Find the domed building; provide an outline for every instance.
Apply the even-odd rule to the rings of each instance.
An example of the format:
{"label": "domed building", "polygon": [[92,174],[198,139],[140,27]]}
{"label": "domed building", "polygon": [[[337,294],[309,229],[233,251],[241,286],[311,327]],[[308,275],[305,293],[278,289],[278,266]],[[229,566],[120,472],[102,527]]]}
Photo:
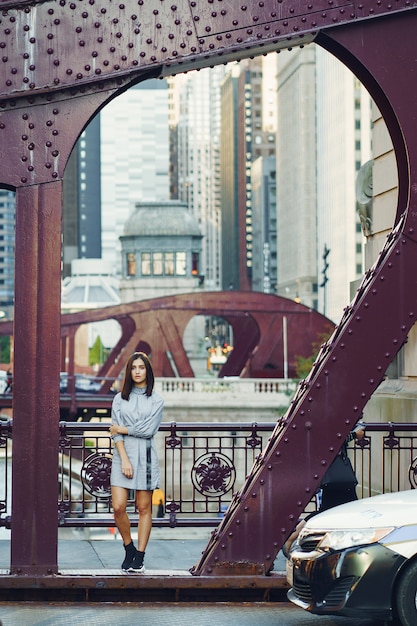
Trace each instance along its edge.
{"label": "domed building", "polygon": [[202,234],[196,219],[188,210],[187,205],[179,201],[138,202],[125,224],[123,234],[120,238],[122,254],[122,276],[119,287],[121,302],[129,302],[182,293],[186,293],[203,289],[204,279],[200,272],[200,263]]}

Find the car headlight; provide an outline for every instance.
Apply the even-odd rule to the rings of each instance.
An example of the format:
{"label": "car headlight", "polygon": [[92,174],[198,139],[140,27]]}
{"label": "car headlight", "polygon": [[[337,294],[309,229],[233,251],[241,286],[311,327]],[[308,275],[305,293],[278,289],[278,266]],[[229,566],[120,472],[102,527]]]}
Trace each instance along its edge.
{"label": "car headlight", "polygon": [[379,541],[393,530],[393,526],[388,528],[381,528],[338,530],[330,530],[326,532],[323,538],[318,545],[319,548],[324,549],[340,550],[355,546],[371,544]]}

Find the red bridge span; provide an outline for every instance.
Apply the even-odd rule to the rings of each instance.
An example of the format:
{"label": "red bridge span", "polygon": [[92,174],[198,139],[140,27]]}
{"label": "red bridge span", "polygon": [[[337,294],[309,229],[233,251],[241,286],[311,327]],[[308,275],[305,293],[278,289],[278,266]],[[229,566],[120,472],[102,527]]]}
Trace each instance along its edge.
{"label": "red bridge span", "polygon": [[[279,421],[268,445],[258,459],[193,571],[195,575],[266,574],[351,426],[382,379],[387,366],[406,340],[417,314],[416,265],[417,175],[416,112],[417,2],[410,0],[314,0],[309,3],[294,0],[198,1],[126,0],[122,3],[105,0],[0,0],[0,148],[4,157],[0,167],[0,184],[16,191],[16,265],[14,339],[13,458],[11,574],[48,576],[57,572],[57,530],[56,469],[57,463],[61,326],[60,303],[62,178],[69,155],[83,128],[106,103],[137,82],[313,42],[340,58],[366,86],[386,121],[397,159],[399,190],[395,224],[374,267],[367,272],[355,298],[329,340],[323,346],[309,377],[301,384],[288,413]],[[175,345],[175,328],[168,324],[169,344]]]}

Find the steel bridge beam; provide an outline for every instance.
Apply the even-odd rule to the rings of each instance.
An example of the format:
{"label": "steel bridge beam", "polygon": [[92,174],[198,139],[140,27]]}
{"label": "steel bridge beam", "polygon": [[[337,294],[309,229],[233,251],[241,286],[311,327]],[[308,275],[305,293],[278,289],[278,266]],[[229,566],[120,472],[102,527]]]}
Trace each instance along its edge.
{"label": "steel bridge beam", "polygon": [[[317,40],[349,65],[369,90],[388,122],[397,157],[400,177],[399,213],[407,212],[375,268],[365,279],[364,286],[299,394],[293,406],[231,508],[195,573],[265,571],[309,498],[343,438],[382,377],[388,361],[401,347],[415,318],[415,265],[416,173],[414,139],[414,80],[416,3],[409,0],[394,2],[383,0],[315,0],[307,5],[303,0],[227,2],[180,0],[175,3],[151,0],[112,2],[105,0],[0,0],[0,147],[2,156],[0,183],[17,191],[16,257],[15,370],[14,418],[20,442],[14,442],[13,468],[12,574],[56,573],[56,535],[49,530],[58,512],[45,477],[54,475],[59,441],[51,416],[59,411],[58,390],[51,391],[51,379],[58,384],[60,333],[60,258],[61,232],[59,219],[62,178],[69,155],[83,128],[105,103],[138,81],[204,67]],[[38,492],[28,500],[23,480],[36,475]],[[381,310],[389,312],[383,331]],[[401,49],[392,47],[401,40]]]}

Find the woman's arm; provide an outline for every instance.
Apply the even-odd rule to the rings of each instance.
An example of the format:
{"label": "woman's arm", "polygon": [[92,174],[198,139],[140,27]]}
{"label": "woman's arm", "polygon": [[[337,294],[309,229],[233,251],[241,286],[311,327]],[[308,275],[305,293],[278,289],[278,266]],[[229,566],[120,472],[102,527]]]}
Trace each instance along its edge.
{"label": "woman's arm", "polygon": [[128,430],[126,426],[122,426],[114,423],[110,426],[110,433],[112,437],[118,434],[122,435],[124,434],[128,434]]}
{"label": "woman's arm", "polygon": [[133,478],[133,467],[127,455],[123,439],[115,443],[118,452],[121,460],[122,470],[123,475],[129,478]]}

